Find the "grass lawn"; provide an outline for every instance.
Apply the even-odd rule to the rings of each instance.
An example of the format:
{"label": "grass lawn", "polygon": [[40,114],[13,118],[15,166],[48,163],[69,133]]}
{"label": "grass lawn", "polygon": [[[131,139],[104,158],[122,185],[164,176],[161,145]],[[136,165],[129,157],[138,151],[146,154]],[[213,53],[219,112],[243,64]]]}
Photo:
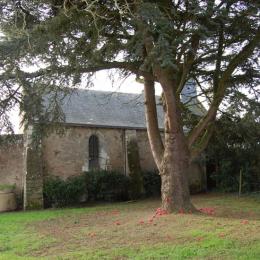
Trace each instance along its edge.
{"label": "grass lawn", "polygon": [[0,259],[14,260],[19,259],[159,259],[260,259],[260,197],[244,197],[240,198],[231,195],[210,194],[193,196],[193,202],[199,208],[207,208],[203,211],[214,210],[212,215],[206,214],[172,214],[153,217],[160,204],[160,200],[147,200],[139,202],[104,204],[93,207],[53,210],[47,210],[26,212],[4,213],[0,214]]}

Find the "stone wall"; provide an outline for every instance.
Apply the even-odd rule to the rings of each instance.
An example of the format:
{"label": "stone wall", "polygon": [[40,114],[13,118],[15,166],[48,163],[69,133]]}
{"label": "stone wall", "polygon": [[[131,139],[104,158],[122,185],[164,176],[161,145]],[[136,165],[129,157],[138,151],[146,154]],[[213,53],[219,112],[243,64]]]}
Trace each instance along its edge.
{"label": "stone wall", "polygon": [[88,171],[89,153],[88,147],[89,137],[92,135],[96,135],[99,140],[99,163],[101,169],[111,169],[124,173],[125,169],[124,134],[124,130],[120,129],[93,128],[77,127],[68,127],[65,132],[65,134],[60,136],[54,133],[43,140],[42,150],[43,158],[43,167],[44,173],[61,177],[65,179],[71,176],[80,174],[84,171]]}
{"label": "stone wall", "polygon": [[[98,137],[100,149],[99,153],[100,159],[100,169],[111,169],[125,174],[129,174],[126,146],[126,141],[129,135],[134,134],[136,136],[139,150],[140,162],[142,171],[156,171],[157,168],[153,158],[146,130],[132,130],[114,129],[98,128],[76,127],[68,127],[64,135],[60,136],[55,133],[44,139],[42,148],[43,160],[43,167],[44,175],[48,174],[58,176],[65,179],[71,176],[80,174],[84,171],[88,171],[88,163],[89,159],[88,152],[88,141],[90,136],[94,134]],[[191,166],[189,173],[189,180],[191,189],[193,193],[205,190],[206,184],[206,174],[203,162],[194,162]]]}
{"label": "stone wall", "polygon": [[13,138],[12,138],[9,143],[2,140],[6,138],[6,136],[2,136],[0,137],[3,142],[1,142],[0,147],[0,184],[7,184],[11,185],[15,184],[16,188],[15,190],[18,197],[21,197],[23,188],[23,171],[24,167],[23,158],[23,136],[21,135],[16,135],[13,140]]}
{"label": "stone wall", "polygon": [[[65,134],[60,136],[54,133],[48,137],[44,138],[42,148],[44,173],[61,177],[65,179],[71,176],[80,174],[84,171],[88,171],[88,163],[89,159],[88,152],[88,143],[90,135],[95,135],[99,138],[100,153],[100,167],[103,169],[111,169],[126,174],[128,171],[127,163],[126,144],[125,140],[128,130],[119,129],[97,128],[73,127],[68,127],[65,132]],[[154,161],[152,155],[146,130],[137,130],[136,133],[140,155],[140,160],[142,171],[153,171],[157,169]]]}

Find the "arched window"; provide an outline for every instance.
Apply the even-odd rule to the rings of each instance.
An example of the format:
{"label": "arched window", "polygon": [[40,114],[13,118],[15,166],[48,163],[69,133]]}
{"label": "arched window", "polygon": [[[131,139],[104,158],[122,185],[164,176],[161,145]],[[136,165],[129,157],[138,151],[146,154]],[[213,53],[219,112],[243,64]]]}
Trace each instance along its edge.
{"label": "arched window", "polygon": [[99,141],[97,136],[95,135],[91,135],[89,139],[89,170],[95,170],[99,169]]}

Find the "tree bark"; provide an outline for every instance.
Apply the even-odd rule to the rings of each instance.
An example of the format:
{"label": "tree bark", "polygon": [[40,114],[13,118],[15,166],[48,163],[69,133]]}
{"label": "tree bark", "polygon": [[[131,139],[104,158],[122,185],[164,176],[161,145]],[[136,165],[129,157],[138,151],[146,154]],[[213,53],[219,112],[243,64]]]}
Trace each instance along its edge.
{"label": "tree bark", "polygon": [[188,178],[189,161],[188,150],[184,149],[183,139],[180,132],[176,134],[170,133],[166,133],[165,138],[165,152],[163,162],[160,171],[161,179],[162,183],[161,187],[162,203],[162,208],[168,212],[184,212],[195,211],[195,207],[191,204],[190,196]]}
{"label": "tree bark", "polygon": [[159,170],[161,165],[164,149],[158,124],[158,121],[157,112],[155,94],[154,85],[154,81],[150,80],[145,77],[144,80],[144,84],[145,106],[145,110],[147,129],[148,137],[153,157],[158,168]]}
{"label": "tree bark", "polygon": [[181,118],[180,102],[176,93],[177,89],[176,85],[169,72],[160,70],[161,71],[157,71],[156,76],[159,80],[162,87],[165,99],[165,142],[164,147],[165,147],[163,159],[160,168],[159,167],[162,184],[161,188],[162,202],[162,208],[168,212],[183,212],[196,211],[195,207],[192,205],[190,197],[188,177],[188,172],[190,160],[190,154],[183,129],[183,124]]}
{"label": "tree bark", "polygon": [[[158,64],[154,64],[152,67],[153,74],[162,86],[165,99],[165,140],[162,161],[160,162],[160,149],[158,134],[158,126],[156,114],[154,110],[156,107],[154,100],[154,92],[151,91],[151,83],[145,78],[146,111],[148,135],[152,151],[161,176],[161,186],[162,208],[169,213],[174,212],[180,212],[196,211],[195,207],[192,205],[190,197],[188,177],[188,172],[190,160],[189,150],[184,133],[181,115],[179,95],[177,93],[177,83],[172,76],[178,72],[168,69],[162,69]],[[151,53],[153,46],[153,39],[149,34],[145,33],[145,47],[146,53]]]}

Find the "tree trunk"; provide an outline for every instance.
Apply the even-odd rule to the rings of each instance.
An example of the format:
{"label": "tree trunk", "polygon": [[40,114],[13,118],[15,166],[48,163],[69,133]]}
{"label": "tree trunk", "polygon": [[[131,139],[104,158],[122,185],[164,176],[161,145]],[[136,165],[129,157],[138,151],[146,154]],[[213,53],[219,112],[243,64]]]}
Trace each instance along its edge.
{"label": "tree trunk", "polygon": [[165,142],[163,147],[158,126],[154,88],[154,82],[144,77],[145,102],[146,108],[146,118],[148,135],[153,156],[160,172],[162,185],[161,186],[162,208],[168,212],[183,212],[196,211],[195,207],[191,204],[188,179],[189,159],[190,155],[186,139],[184,135],[183,126],[181,118],[180,102],[177,96],[176,82],[172,79],[172,72],[162,70],[158,67],[154,67],[154,73],[159,82],[162,86],[165,100],[165,134],[164,138]]}
{"label": "tree trunk", "polygon": [[168,72],[160,70],[157,75],[162,86],[164,95],[165,123],[165,142],[164,147],[165,147],[163,159],[159,169],[160,169],[162,184],[161,188],[162,200],[162,208],[169,212],[187,212],[196,210],[192,204],[190,198],[188,175],[188,172],[190,160],[190,153],[183,129],[183,123],[181,117],[180,101],[176,92],[176,83]]}
{"label": "tree trunk", "polygon": [[189,155],[188,150],[186,146],[185,141],[181,134],[166,133],[165,140],[165,151],[162,165],[160,171],[162,184],[161,185],[162,208],[168,212],[193,212],[197,209],[192,205],[190,198],[189,185],[188,179],[189,159]]}

